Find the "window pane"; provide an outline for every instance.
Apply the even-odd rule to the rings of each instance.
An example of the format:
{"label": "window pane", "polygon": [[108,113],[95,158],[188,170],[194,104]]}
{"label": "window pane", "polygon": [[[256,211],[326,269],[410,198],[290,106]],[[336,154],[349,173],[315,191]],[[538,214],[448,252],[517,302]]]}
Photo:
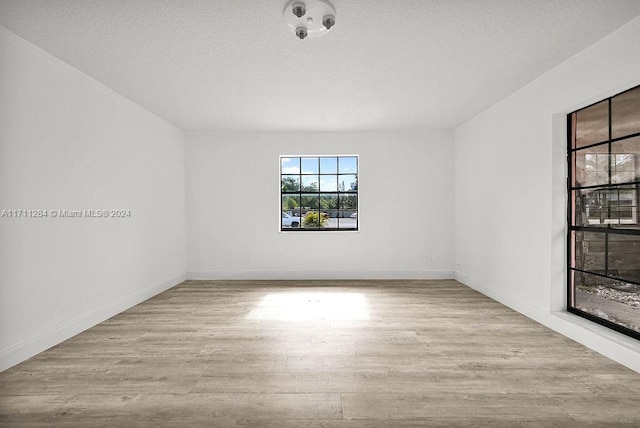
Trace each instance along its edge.
{"label": "window pane", "polygon": [[328,217],[327,222],[325,227],[330,228],[334,228],[332,229],[338,228],[338,220],[339,211],[336,209],[323,209],[322,212]]}
{"label": "window pane", "polygon": [[339,216],[339,223],[338,227],[342,229],[357,229],[357,210],[341,210]]}
{"label": "window pane", "polygon": [[333,209],[337,210],[338,206],[338,195],[336,194],[323,194],[320,196],[321,200],[321,208],[324,210],[329,210]]}
{"label": "window pane", "polygon": [[357,191],[357,175],[338,175],[338,190],[342,192]]}
{"label": "window pane", "polygon": [[297,193],[296,195],[282,195],[282,204],[281,208],[282,212],[285,212],[291,215],[299,215],[300,197]]}
{"label": "window pane", "polygon": [[358,208],[358,196],[354,194],[339,194],[339,208],[345,212],[348,210],[356,211]]}
{"label": "window pane", "polygon": [[608,275],[629,280],[636,282],[640,282],[640,236],[634,235],[613,234],[608,234]]}
{"label": "window pane", "polygon": [[622,281],[615,280],[574,271],[575,284],[574,295],[576,308],[595,316],[638,332],[640,332],[640,286]]}
{"label": "window pane", "polygon": [[296,157],[282,157],[281,160],[281,174],[300,174],[300,158]]}
{"label": "window pane", "polygon": [[338,161],[339,165],[339,173],[353,173],[353,174],[357,173],[357,157],[339,157]]}
{"label": "window pane", "polygon": [[338,189],[338,175],[321,175],[320,178],[320,190],[324,192],[336,192]]}
{"label": "window pane", "polygon": [[307,211],[311,209],[317,210],[319,207],[319,195],[317,194],[312,194],[308,195],[304,194],[301,197],[301,203],[300,205],[303,210],[303,214],[306,214]]}
{"label": "window pane", "polygon": [[600,145],[576,151],[572,154],[575,172],[574,177],[574,186],[581,187],[599,185],[627,183],[638,181],[640,177],[638,160],[640,160],[640,137],[621,140],[611,143],[611,154],[609,154],[609,144]]}
{"label": "window pane", "polygon": [[296,175],[282,175],[282,192],[296,192],[300,191],[300,176]]}
{"label": "window pane", "polygon": [[604,101],[574,113],[575,127],[575,147],[580,147],[600,142],[607,141],[609,136],[608,105],[608,101]]}
{"label": "window pane", "polygon": [[640,87],[631,90],[616,96],[612,98],[612,138],[618,138],[640,132]]}
{"label": "window pane", "polygon": [[584,194],[584,190],[573,190],[571,194],[570,200],[572,201],[571,208],[571,226],[583,226],[589,224],[588,217],[589,213],[584,206],[585,202],[583,192]]}
{"label": "window pane", "polygon": [[300,227],[301,222],[300,217],[293,215],[290,214],[283,211],[281,215],[281,227],[284,228],[296,228]]}
{"label": "window pane", "polygon": [[316,156],[315,158],[301,158],[301,162],[302,174],[318,174],[319,172],[319,160]]}
{"label": "window pane", "polygon": [[325,227],[334,228],[338,228],[338,223],[337,219],[338,215],[338,194],[323,194],[320,196],[321,212],[328,217]]}
{"label": "window pane", "polygon": [[574,219],[574,225],[605,225],[610,227],[623,226],[634,228],[638,228],[638,190],[636,186],[615,186],[617,187],[584,189],[573,192],[575,212]]}
{"label": "window pane", "polygon": [[581,187],[588,186],[609,184],[609,169],[608,162],[602,162],[606,159],[609,149],[608,145],[607,144],[580,150],[573,153],[573,159],[575,172],[575,176],[574,186]]}
{"label": "window pane", "polygon": [[320,158],[320,174],[335,174],[338,172],[337,169],[337,158],[335,157],[323,157],[325,158]]}
{"label": "window pane", "polygon": [[605,261],[606,257],[605,246],[606,233],[597,233],[576,231],[572,232],[575,245],[575,253],[572,262],[572,267],[579,269],[601,274],[605,274]]}
{"label": "window pane", "polygon": [[640,181],[640,137],[636,137],[622,140],[612,143],[612,151],[615,155],[612,159],[612,183],[616,184],[621,183],[626,183]]}
{"label": "window pane", "polygon": [[301,178],[302,187],[302,191],[317,191],[319,190],[318,183],[319,185],[319,180],[317,175],[303,175]]}
{"label": "window pane", "polygon": [[303,216],[302,221],[302,227],[306,229],[312,229],[327,228],[329,221],[329,216],[328,215],[317,210],[310,210]]}

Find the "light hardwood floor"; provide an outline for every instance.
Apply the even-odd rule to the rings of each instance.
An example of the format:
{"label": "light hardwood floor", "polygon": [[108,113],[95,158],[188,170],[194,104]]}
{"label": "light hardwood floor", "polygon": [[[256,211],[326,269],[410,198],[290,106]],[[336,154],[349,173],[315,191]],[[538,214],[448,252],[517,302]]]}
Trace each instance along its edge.
{"label": "light hardwood floor", "polygon": [[188,281],[0,374],[0,426],[155,426],[343,427],[502,426],[582,427],[587,426],[640,426],[640,375],[613,362],[454,281]]}

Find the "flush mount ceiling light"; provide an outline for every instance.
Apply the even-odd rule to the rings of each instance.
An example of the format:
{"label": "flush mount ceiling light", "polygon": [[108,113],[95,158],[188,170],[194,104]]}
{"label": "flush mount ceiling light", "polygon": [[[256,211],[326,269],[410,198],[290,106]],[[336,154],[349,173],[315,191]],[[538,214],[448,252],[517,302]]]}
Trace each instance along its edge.
{"label": "flush mount ceiling light", "polygon": [[301,39],[319,37],[327,33],[335,25],[336,19],[336,11],[334,6],[327,0],[291,0],[286,5],[283,12],[283,16],[285,23],[296,36]]}

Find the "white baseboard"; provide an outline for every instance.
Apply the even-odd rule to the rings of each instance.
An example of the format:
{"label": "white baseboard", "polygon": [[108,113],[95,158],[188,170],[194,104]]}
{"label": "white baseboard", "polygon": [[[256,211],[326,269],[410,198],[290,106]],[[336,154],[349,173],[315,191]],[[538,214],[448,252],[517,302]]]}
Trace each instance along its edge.
{"label": "white baseboard", "polygon": [[542,311],[524,300],[512,295],[496,292],[491,286],[484,283],[463,273],[456,271],[454,274],[454,279],[463,284],[494,300],[495,300],[538,322],[543,323],[542,320],[549,314]]}
{"label": "white baseboard", "polygon": [[545,312],[531,305],[515,296],[495,291],[491,286],[483,283],[461,272],[455,272],[454,276],[457,281],[499,302],[545,326],[635,371],[640,373],[640,342],[636,340],[578,316],[564,311],[558,312]]}
{"label": "white baseboard", "polygon": [[70,338],[85,330],[118,314],[186,280],[186,274],[183,272],[161,280],[120,299],[92,310],[81,316],[66,322],[27,340],[0,351],[0,372],[5,370],[30,358],[45,350]]}
{"label": "white baseboard", "polygon": [[192,280],[333,280],[365,279],[374,280],[415,279],[453,279],[454,275],[452,271],[342,271],[250,271],[246,270],[230,271],[202,270],[193,270],[187,272],[187,279]]}

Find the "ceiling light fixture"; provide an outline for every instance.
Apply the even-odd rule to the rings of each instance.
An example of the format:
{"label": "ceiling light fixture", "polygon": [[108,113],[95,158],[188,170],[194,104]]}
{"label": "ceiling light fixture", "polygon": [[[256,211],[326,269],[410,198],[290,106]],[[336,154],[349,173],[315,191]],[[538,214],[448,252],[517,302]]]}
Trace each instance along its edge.
{"label": "ceiling light fixture", "polygon": [[329,32],[336,22],[336,11],[334,6],[327,0],[307,0],[303,1],[297,0],[291,0],[286,4],[283,12],[283,16],[285,23],[296,36],[301,39],[319,37]]}

